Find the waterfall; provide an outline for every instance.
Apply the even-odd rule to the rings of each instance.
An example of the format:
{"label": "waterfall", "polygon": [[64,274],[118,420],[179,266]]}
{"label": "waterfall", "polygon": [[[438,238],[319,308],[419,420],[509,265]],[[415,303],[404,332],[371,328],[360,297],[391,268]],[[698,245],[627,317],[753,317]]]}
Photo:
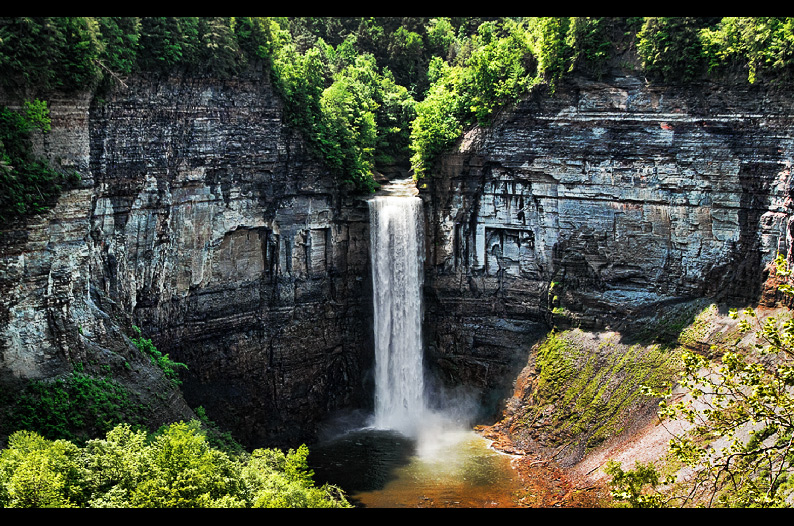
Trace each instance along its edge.
{"label": "waterfall", "polygon": [[375,400],[374,427],[393,430],[409,435],[414,434],[426,409],[423,363],[422,328],[422,292],[424,251],[423,246],[423,219],[421,198],[410,196],[379,196],[369,201],[371,254],[373,290],[375,356]]}

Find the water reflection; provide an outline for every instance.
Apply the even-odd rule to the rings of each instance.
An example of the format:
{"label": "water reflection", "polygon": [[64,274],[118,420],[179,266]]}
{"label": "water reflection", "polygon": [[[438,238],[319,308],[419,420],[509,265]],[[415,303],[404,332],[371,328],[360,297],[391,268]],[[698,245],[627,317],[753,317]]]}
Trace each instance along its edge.
{"label": "water reflection", "polygon": [[313,445],[309,460],[315,472],[315,480],[321,484],[327,482],[338,485],[345,490],[355,505],[363,507],[512,507],[516,505],[515,492],[519,489],[517,477],[511,466],[511,457],[490,450],[488,441],[468,430],[445,430],[432,436],[411,439],[391,431],[367,429],[352,432],[328,442]]}

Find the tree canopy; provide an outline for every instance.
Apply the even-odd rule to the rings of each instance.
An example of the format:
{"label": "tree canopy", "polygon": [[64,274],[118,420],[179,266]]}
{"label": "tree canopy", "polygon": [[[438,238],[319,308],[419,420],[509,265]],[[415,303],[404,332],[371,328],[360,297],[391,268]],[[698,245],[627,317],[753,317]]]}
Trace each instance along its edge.
{"label": "tree canopy", "polygon": [[8,17],[0,18],[0,78],[5,89],[22,93],[29,99],[45,97],[49,90],[94,89],[137,72],[168,74],[179,73],[227,78],[253,71],[268,72],[286,101],[289,121],[302,130],[342,183],[361,193],[374,189],[373,171],[410,161],[417,178],[426,175],[436,155],[458,138],[467,126],[487,123],[496,109],[513,103],[535,86],[546,85],[552,90],[570,72],[596,76],[606,74],[611,67],[634,67],[654,82],[681,83],[742,70],[748,82],[790,80],[794,47],[793,17]]}
{"label": "tree canopy", "polygon": [[350,506],[340,490],[328,485],[317,487],[307,463],[308,449],[305,445],[294,450],[258,449],[250,453],[230,454],[212,447],[207,440],[198,421],[174,423],[151,435],[124,424],[113,427],[104,438],[90,439],[83,448],[65,440],[48,440],[34,432],[18,431],[10,436],[8,447],[0,452],[0,507],[174,508],[263,508],[286,507],[337,508]]}

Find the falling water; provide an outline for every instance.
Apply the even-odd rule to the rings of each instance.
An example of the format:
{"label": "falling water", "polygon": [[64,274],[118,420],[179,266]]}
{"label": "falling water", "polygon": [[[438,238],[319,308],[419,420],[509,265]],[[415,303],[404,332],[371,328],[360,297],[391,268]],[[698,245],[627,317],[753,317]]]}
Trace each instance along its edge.
{"label": "falling water", "polygon": [[412,181],[401,181],[387,186],[380,195],[369,201],[370,216],[375,348],[375,411],[367,425],[342,432],[312,449],[312,462],[318,482],[337,484],[345,490],[359,507],[476,507],[512,506],[517,480],[508,458],[489,449],[487,440],[478,436],[455,415],[466,405],[435,393],[433,404],[428,399],[423,367],[422,324],[422,301],[424,224],[422,205]]}
{"label": "falling water", "polygon": [[422,339],[422,307],[421,296],[423,265],[423,232],[422,201],[418,197],[405,195],[401,196],[377,196],[369,204],[370,215],[375,347],[375,400],[374,427],[393,430],[413,436],[426,408],[423,372]]}

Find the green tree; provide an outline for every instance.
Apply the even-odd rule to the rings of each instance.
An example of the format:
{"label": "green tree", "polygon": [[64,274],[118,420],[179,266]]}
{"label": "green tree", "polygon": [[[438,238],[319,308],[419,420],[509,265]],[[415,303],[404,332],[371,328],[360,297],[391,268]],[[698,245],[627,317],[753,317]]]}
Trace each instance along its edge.
{"label": "green tree", "polygon": [[428,172],[433,159],[442,151],[452,144],[462,133],[465,102],[463,91],[465,69],[459,66],[450,66],[440,59],[435,59],[431,64],[438,77],[430,88],[425,99],[416,104],[416,117],[411,124],[411,142],[410,146],[412,153],[411,162],[416,178],[424,177]]}
{"label": "green tree", "polygon": [[433,18],[427,23],[427,34],[428,48],[432,56],[440,57],[446,60],[450,60],[453,56],[453,48],[457,41],[455,30],[449,18],[443,17]]}
{"label": "green tree", "polygon": [[103,45],[100,57],[100,64],[115,74],[129,74],[137,69],[137,53],[141,28],[140,19],[136,17],[98,17],[98,23]]}
{"label": "green tree", "polygon": [[55,17],[7,17],[0,19],[0,68],[3,72],[2,81],[4,87],[15,92],[27,92],[30,88],[43,91],[55,87],[56,83],[54,70],[63,48],[63,36],[60,32]]}
{"label": "green tree", "polygon": [[506,21],[503,30],[505,36],[499,37],[494,23],[488,22],[481,25],[475,38],[475,48],[467,62],[470,84],[467,88],[469,105],[468,110],[472,112],[476,120],[483,125],[496,108],[514,102],[518,97],[526,92],[531,85],[535,75],[535,63],[527,33],[522,26],[511,21]]}
{"label": "green tree", "polygon": [[82,504],[84,496],[83,487],[83,472],[80,460],[80,449],[70,442],[63,440],[49,441],[32,432],[19,431],[10,435],[8,447],[0,453],[0,506],[29,508],[40,507],[75,507]]}
{"label": "green tree", "polygon": [[422,78],[420,74],[424,69],[424,43],[420,34],[400,26],[388,38],[388,60],[389,68],[393,73],[397,83],[407,87],[409,91],[418,92],[423,91]]}
{"label": "green tree", "polygon": [[278,26],[268,18],[262,17],[237,17],[232,19],[231,26],[233,32],[237,40],[238,45],[248,63],[257,61],[270,60],[278,43],[275,39],[278,32]]}
{"label": "green tree", "polygon": [[621,21],[615,21],[609,18],[597,17],[571,17],[568,32],[566,36],[566,44],[571,54],[571,68],[590,73],[597,77],[601,76],[605,71],[607,63],[611,57],[615,44],[611,41],[610,29],[616,26],[622,25]]}
{"label": "green tree", "polygon": [[353,77],[343,74],[338,77],[336,81],[323,92],[321,99],[321,107],[324,131],[320,139],[325,156],[334,171],[340,174],[356,188],[367,188],[374,168],[374,153],[377,137],[377,130],[375,118],[376,105],[368,92],[367,85]]}
{"label": "green tree", "polygon": [[53,170],[46,161],[38,159],[33,153],[30,133],[35,130],[47,133],[50,127],[49,116],[45,101],[25,101],[24,108],[20,113],[0,106],[0,221],[9,221],[45,211],[53,204],[64,186],[71,183],[71,179]]}
{"label": "green tree", "polygon": [[175,67],[182,61],[184,52],[183,45],[183,37],[178,18],[174,17],[143,17],[141,20],[139,44],[138,61],[142,69],[152,71],[167,71]]}
{"label": "green tree", "polygon": [[[225,497],[224,502],[228,502],[228,498],[236,498],[239,488],[237,484],[239,466],[227,455],[210,447],[203,436],[197,432],[196,427],[185,423],[177,423],[170,426],[151,443],[142,454],[141,470],[139,474],[138,481],[130,496],[131,507],[167,508],[215,507],[216,502]],[[238,501],[241,507],[243,501]]]}
{"label": "green tree", "polygon": [[702,43],[709,70],[721,70],[728,64],[738,64],[747,68],[749,82],[753,84],[761,73],[782,73],[790,76],[794,51],[794,17],[724,17],[715,26],[703,28],[699,35]]}
{"label": "green tree", "polygon": [[295,450],[257,449],[250,453],[229,454],[210,447],[199,421],[169,424],[152,436],[123,424],[114,427],[104,438],[91,440],[82,449],[65,440],[50,441],[33,432],[19,431],[12,434],[7,448],[0,452],[0,507],[111,507],[116,508],[149,507],[155,508],[222,507],[351,507],[342,492],[334,486],[317,487],[313,481],[313,474],[307,463],[308,449],[305,445]]}
{"label": "green tree", "polygon": [[67,91],[75,91],[93,87],[101,77],[102,71],[98,63],[102,46],[100,42],[101,34],[96,19],[89,17],[57,17],[55,22],[62,37],[58,59],[53,68],[54,80],[55,87]]}
{"label": "green tree", "polygon": [[87,507],[131,507],[130,497],[140,482],[140,477],[144,470],[145,458],[144,453],[147,447],[147,436],[143,430],[133,430],[129,424],[119,424],[107,433],[105,438],[99,438],[88,441],[83,452],[83,464],[86,468],[85,485],[88,496]]}
{"label": "green tree", "polygon": [[700,35],[701,29],[712,24],[715,19],[691,17],[647,17],[637,35],[637,50],[645,70],[649,76],[667,82],[689,82],[703,74],[706,62]]}
{"label": "green tree", "polygon": [[537,60],[537,67],[538,75],[546,79],[553,91],[560,78],[569,70],[572,53],[570,42],[567,37],[571,20],[567,17],[539,17],[528,19],[528,30],[533,53]]}
{"label": "green tree", "polygon": [[[626,481],[639,479],[652,483],[643,490],[647,496],[645,502],[683,506],[691,505],[753,507],[788,506],[787,499],[793,490],[794,455],[794,322],[790,312],[762,319],[754,309],[746,308],[742,319],[734,309],[730,315],[739,321],[739,331],[754,334],[756,343],[749,348],[727,349],[713,347],[711,353],[722,356],[717,364],[696,352],[684,352],[683,357],[684,372],[680,384],[689,395],[674,403],[663,400],[658,413],[663,420],[678,419],[688,422],[692,428],[687,432],[673,436],[670,442],[670,454],[674,460],[691,469],[693,474],[688,481],[678,483],[673,475],[660,481],[649,478],[647,465],[643,467],[644,472],[613,470],[619,476],[612,481],[615,498],[634,503],[630,496],[641,493],[637,486],[627,487]],[[794,290],[789,280],[791,273],[784,258],[780,255],[775,262],[777,276],[786,280],[778,289],[787,296],[794,296]],[[652,395],[670,397],[670,392],[649,391]],[[655,501],[649,496],[660,495]]]}
{"label": "green tree", "polygon": [[211,17],[205,20],[203,30],[200,36],[202,51],[200,55],[200,60],[207,71],[221,78],[228,78],[239,73],[242,60],[241,52],[231,24],[232,20],[230,17]]}

